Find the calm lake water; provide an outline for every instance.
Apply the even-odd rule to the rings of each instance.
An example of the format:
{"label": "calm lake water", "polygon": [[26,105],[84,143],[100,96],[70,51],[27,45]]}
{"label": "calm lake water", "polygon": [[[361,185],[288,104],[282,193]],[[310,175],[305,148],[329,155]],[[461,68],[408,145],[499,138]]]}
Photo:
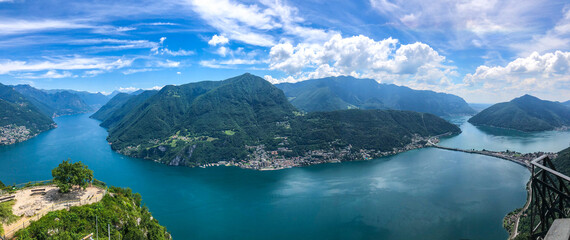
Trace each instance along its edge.
{"label": "calm lake water", "polygon": [[[95,173],[95,177],[112,185],[128,187],[142,194],[144,201],[159,221],[169,229],[175,239],[456,239],[507,239],[507,233],[502,227],[502,217],[515,208],[523,206],[526,198],[525,185],[530,175],[526,169],[514,163],[489,157],[435,149],[416,150],[390,157],[368,161],[320,165],[276,171],[255,171],[229,167],[200,168],[171,167],[144,160],[126,157],[113,152],[105,140],[107,133],[97,122],[84,114],[55,118],[59,127],[23,143],[0,147],[0,180],[7,184],[50,179],[52,169],[65,159],[85,162]],[[558,151],[568,145],[568,134],[552,132],[534,135],[528,135],[475,128],[461,119],[455,119],[462,123],[463,134],[443,140],[442,145],[471,148],[508,149],[526,152],[539,150]],[[558,143],[561,138],[566,142]]]}

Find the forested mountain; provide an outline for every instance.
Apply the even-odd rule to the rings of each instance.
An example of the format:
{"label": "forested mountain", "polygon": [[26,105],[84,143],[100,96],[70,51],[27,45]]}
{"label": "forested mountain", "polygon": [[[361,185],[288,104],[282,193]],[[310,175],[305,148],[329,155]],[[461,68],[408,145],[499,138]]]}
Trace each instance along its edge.
{"label": "forested mountain", "polygon": [[116,95],[106,104],[94,114],[91,117],[102,121],[101,126],[107,128],[112,128],[125,117],[134,109],[144,102],[149,98],[159,92],[155,90],[148,90],[139,93],[136,95],[124,93],[120,93]]}
{"label": "forested mountain", "polygon": [[127,155],[160,161],[167,164],[192,166],[221,161],[239,162],[251,160],[261,152],[262,160],[268,151],[273,157],[296,159],[301,156],[309,156],[316,151],[335,149],[339,152],[360,153],[360,150],[391,151],[398,147],[402,147],[418,138],[447,133],[459,133],[460,129],[435,115],[403,111],[357,110],[312,113],[303,115],[289,102],[282,91],[261,78],[250,74],[245,74],[222,81],[207,81],[176,86],[167,86],[140,103],[127,106],[126,104],[136,98],[131,96],[121,108],[113,107],[124,101],[126,96],[119,97],[109,103],[98,116],[109,116],[109,113],[126,112],[126,114],[110,127],[108,139],[113,149]]}
{"label": "forested mountain", "polygon": [[471,123],[477,125],[483,125],[513,129],[523,131],[541,131],[558,129],[570,126],[570,109],[558,102],[545,101],[530,95],[526,95],[514,99],[509,102],[499,103],[492,106],[482,111],[468,120]]}
{"label": "forested mountain", "polygon": [[282,89],[292,104],[298,108],[307,112],[341,110],[354,108],[365,109],[383,109],[406,110],[431,113],[439,116],[460,115],[468,115],[476,113],[462,98],[454,95],[430,91],[414,90],[407,87],[399,86],[391,84],[381,84],[371,79],[359,79],[348,76],[339,76],[308,80],[295,83],[286,83],[276,84],[275,86]]}
{"label": "forested mountain", "polygon": [[13,88],[23,95],[39,109],[43,113],[49,116],[55,117],[56,116],[67,115],[81,113],[92,111],[92,108],[84,102],[82,98],[75,94],[68,91],[55,92],[49,93],[32,87],[28,85],[17,85]]}
{"label": "forested mountain", "polygon": [[0,84],[0,144],[8,144],[23,141],[38,134],[39,133],[54,128],[55,124],[51,118],[43,114],[30,102],[21,94],[16,91],[11,87]]}

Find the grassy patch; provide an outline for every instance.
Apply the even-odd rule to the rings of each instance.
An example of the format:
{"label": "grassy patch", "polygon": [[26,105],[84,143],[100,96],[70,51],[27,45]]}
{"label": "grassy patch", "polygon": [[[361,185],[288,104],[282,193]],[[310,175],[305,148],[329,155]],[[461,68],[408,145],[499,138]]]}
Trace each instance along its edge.
{"label": "grassy patch", "polygon": [[226,130],[223,132],[227,135],[232,136],[236,133],[234,131],[230,130]]}

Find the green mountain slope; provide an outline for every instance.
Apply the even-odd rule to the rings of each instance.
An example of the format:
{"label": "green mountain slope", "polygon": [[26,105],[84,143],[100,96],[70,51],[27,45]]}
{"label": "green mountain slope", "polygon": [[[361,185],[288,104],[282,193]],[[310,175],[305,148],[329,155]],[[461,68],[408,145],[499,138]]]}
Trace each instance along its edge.
{"label": "green mountain slope", "polygon": [[127,94],[128,96],[124,95],[118,99],[115,99],[113,102],[109,101],[109,103],[103,106],[102,109],[105,108],[102,112],[97,112],[91,117],[102,121],[101,126],[107,128],[112,128],[117,124],[131,112],[137,112],[132,109],[136,109],[149,98],[156,94],[159,91],[153,90],[149,90],[141,93],[137,95]]}
{"label": "green mountain slope", "polygon": [[23,95],[39,109],[45,114],[49,116],[57,116],[74,114],[92,111],[92,108],[88,105],[77,95],[68,91],[65,91],[49,93],[32,87],[28,85],[17,85],[13,88]]}
{"label": "green mountain slope", "polygon": [[112,98],[96,112],[92,115],[90,117],[95,119],[102,120],[106,119],[111,116],[112,113],[122,107],[122,105],[128,101],[134,95],[130,95],[126,93],[119,93]]}
{"label": "green mountain slope", "polygon": [[287,99],[282,91],[261,78],[250,74],[246,74],[222,81],[208,81],[175,86],[167,86],[135,107],[123,107],[113,112],[131,110],[109,130],[109,140],[113,149],[127,155],[149,159],[172,165],[194,166],[222,161],[238,162],[254,160],[260,151],[269,151],[274,157],[293,158],[301,156],[311,156],[311,151],[324,151],[333,148],[341,151],[358,153],[360,149],[371,149],[375,151],[391,151],[395,148],[405,146],[418,137],[424,137],[448,133],[459,133],[459,128],[434,115],[402,111],[358,110],[327,112],[318,112],[305,115],[301,115]]}
{"label": "green mountain slope", "polygon": [[553,130],[559,128],[570,126],[570,109],[558,102],[545,101],[529,95],[525,95],[514,99],[509,102],[499,103],[492,106],[482,111],[468,120],[471,123],[477,125],[485,125],[497,127],[508,128],[523,131],[538,131]]}
{"label": "green mountain slope", "polygon": [[476,113],[462,98],[454,95],[429,91],[414,90],[406,87],[389,84],[380,84],[371,79],[359,79],[347,76],[340,76],[338,77],[332,77],[308,80],[296,83],[285,83],[274,85],[282,89],[293,105],[300,109],[308,112],[321,111],[340,110],[353,108],[368,109],[384,109],[405,110],[431,113],[439,116],[458,115],[467,115]]}
{"label": "green mountain slope", "polygon": [[54,128],[55,124],[52,119],[42,113],[30,102],[22,95],[14,90],[13,88],[0,84],[0,144],[6,144],[23,141],[38,134],[39,133]]}

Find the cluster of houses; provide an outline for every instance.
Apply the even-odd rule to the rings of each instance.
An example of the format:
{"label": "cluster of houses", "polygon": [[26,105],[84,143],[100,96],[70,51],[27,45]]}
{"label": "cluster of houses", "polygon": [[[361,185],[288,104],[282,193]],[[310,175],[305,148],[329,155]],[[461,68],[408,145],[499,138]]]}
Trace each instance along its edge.
{"label": "cluster of houses", "polygon": [[15,143],[24,141],[32,137],[33,137],[31,131],[24,126],[6,125],[8,126],[0,127],[0,145],[6,145],[13,144]]}

